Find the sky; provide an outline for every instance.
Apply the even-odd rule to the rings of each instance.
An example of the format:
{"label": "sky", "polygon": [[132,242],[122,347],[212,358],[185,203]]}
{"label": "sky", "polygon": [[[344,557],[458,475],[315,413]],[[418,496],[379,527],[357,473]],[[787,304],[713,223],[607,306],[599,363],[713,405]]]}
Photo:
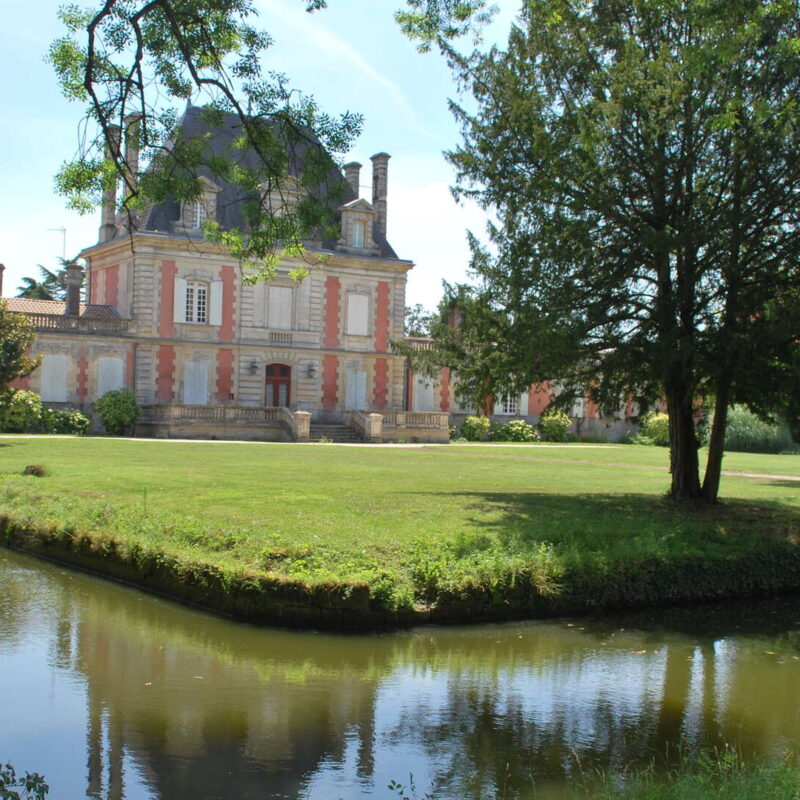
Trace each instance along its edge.
{"label": "sky", "polygon": [[[434,309],[441,295],[443,281],[466,281],[469,256],[465,230],[483,234],[487,215],[474,205],[458,206],[449,191],[455,175],[442,154],[459,143],[458,129],[446,103],[457,95],[451,75],[438,53],[421,54],[400,32],[392,16],[403,0],[330,0],[327,10],[308,15],[303,0],[254,0],[259,13],[258,26],[270,31],[274,41],[262,66],[286,73],[292,86],[314,97],[323,111],[337,114],[347,110],[364,114],[364,131],[344,160],[362,162],[362,195],[371,200],[371,154],[389,152],[388,239],[400,257],[416,262],[408,280],[407,303]],[[99,211],[84,217],[68,210],[53,188],[53,175],[76,152],[83,111],[81,104],[66,102],[44,57],[50,42],[62,32],[56,13],[61,0],[3,0],[4,23],[0,31],[0,99],[4,122],[0,127],[0,262],[5,264],[3,296],[13,296],[23,276],[38,277],[37,263],[56,269],[60,255],[72,256],[97,241]],[[504,0],[490,37],[503,39],[512,15],[513,0]]]}

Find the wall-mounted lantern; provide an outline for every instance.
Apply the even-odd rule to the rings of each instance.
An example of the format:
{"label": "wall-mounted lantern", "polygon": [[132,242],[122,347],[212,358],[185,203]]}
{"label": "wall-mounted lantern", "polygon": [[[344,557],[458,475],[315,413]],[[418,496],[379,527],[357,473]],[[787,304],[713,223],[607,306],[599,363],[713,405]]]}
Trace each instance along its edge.
{"label": "wall-mounted lantern", "polygon": [[253,376],[258,373],[258,365],[255,359],[252,359],[249,364],[248,368],[249,374]]}

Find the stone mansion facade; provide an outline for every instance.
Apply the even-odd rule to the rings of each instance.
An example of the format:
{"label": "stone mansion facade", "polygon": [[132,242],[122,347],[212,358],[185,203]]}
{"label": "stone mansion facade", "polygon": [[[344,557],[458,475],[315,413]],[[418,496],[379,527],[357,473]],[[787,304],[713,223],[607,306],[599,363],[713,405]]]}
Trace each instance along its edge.
{"label": "stone mansion facade", "polygon": [[[386,238],[389,154],[372,155],[372,203],[360,197],[360,164],[348,163],[335,177],[344,200],[337,208],[341,235],[336,241],[308,241],[309,275],[297,283],[289,274],[304,262],[284,258],[272,281],[249,284],[241,267],[224,247],[205,240],[200,227],[208,215],[224,226],[230,222],[230,187],[204,178],[205,192],[198,202],[149,207],[133,224],[116,212],[116,193],[107,191],[98,243],[83,250],[87,303],[80,302],[81,270],[76,266],[68,270],[66,302],[7,298],[8,309],[28,315],[38,332],[31,353],[42,355],[42,365],[18,385],[39,392],[46,404],[76,407],[90,413],[95,401],[110,389],[129,388],[143,409],[138,435],[308,441],[325,436],[336,440],[401,441],[448,441],[448,425],[468,411],[457,407],[449,373],[444,369],[436,381],[410,374],[404,358],[393,353],[390,342],[403,339],[406,281],[414,263],[398,257]],[[494,410],[498,417],[522,417],[535,422],[550,397],[547,387],[534,387],[520,398],[497,397]],[[620,420],[603,421],[586,406],[577,410],[576,424],[616,433]],[[186,135],[205,135],[200,109],[189,107],[181,124]],[[127,164],[139,164],[134,137],[129,137],[125,145]],[[234,122],[211,134],[222,139],[234,135]]]}

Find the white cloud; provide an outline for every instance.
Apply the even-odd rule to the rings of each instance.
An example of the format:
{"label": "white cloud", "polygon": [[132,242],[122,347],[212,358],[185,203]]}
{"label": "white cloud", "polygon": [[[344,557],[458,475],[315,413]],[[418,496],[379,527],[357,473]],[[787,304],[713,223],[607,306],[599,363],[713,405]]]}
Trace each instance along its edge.
{"label": "white cloud", "polygon": [[417,133],[438,141],[442,138],[425,126],[416,110],[398,85],[372,66],[356,48],[326,30],[315,22],[311,15],[295,6],[288,6],[279,0],[264,0],[264,5],[269,14],[296,29],[305,49],[313,50],[315,60],[320,60],[321,51],[334,60],[345,63],[368,80],[381,87],[391,96],[395,105]]}
{"label": "white cloud", "polygon": [[469,266],[470,254],[465,231],[470,230],[480,238],[484,238],[487,214],[472,201],[461,205],[455,202],[446,182],[435,182],[413,188],[390,186],[388,200],[388,238],[399,257],[415,261],[415,267],[409,274],[406,300],[408,305],[419,303],[431,311],[435,308],[442,294],[442,279],[451,282],[468,282],[467,270]]}

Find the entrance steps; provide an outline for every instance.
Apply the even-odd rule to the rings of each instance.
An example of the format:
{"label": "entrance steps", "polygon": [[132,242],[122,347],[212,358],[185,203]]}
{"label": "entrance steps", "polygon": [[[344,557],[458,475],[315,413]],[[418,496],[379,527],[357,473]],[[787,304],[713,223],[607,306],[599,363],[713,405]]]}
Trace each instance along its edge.
{"label": "entrance steps", "polygon": [[324,440],[336,443],[363,443],[363,439],[360,434],[347,425],[339,424],[321,424],[313,423],[310,425],[309,438],[309,442],[319,442]]}

